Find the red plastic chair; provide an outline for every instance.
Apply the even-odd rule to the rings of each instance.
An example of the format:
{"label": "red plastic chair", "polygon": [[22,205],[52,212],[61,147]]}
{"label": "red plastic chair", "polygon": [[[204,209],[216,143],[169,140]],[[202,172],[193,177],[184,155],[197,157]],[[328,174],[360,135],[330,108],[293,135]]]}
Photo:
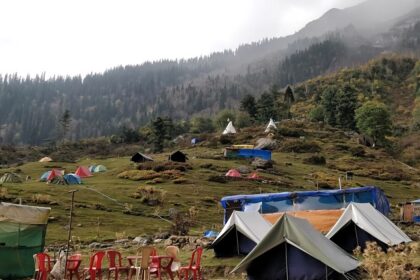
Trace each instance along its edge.
{"label": "red plastic chair", "polygon": [[45,253],[38,253],[34,255],[33,255],[35,266],[35,275],[34,279],[37,280],[47,280],[48,276],[51,271],[51,260],[49,255]]}
{"label": "red plastic chair", "polygon": [[117,251],[113,250],[110,250],[106,252],[106,253],[109,265],[108,270],[108,279],[110,279],[110,276],[112,272],[114,272],[115,280],[118,280],[118,275],[119,277],[120,272],[125,272],[127,275],[127,279],[129,276],[129,269],[131,269],[127,266],[123,266],[122,263],[122,258],[121,254]]}
{"label": "red plastic chair", "polygon": [[90,257],[89,267],[84,269],[83,274],[84,279],[85,279],[88,275],[90,280],[95,280],[97,275],[99,280],[103,279],[102,278],[102,262],[105,255],[105,251],[99,251],[95,253]]}
{"label": "red plastic chair", "polygon": [[180,267],[179,272],[179,278],[182,280],[182,279],[189,280],[189,275],[191,271],[193,275],[193,280],[200,280],[202,279],[201,270],[200,263],[201,265],[201,257],[203,249],[202,247],[198,247],[193,251],[190,262],[188,266]]}
{"label": "red plastic chair", "polygon": [[68,260],[66,266],[66,272],[65,279],[69,279],[72,280],[74,275],[77,279],[80,280],[79,268],[82,260],[81,255],[82,254],[75,254],[70,256],[69,255]]}

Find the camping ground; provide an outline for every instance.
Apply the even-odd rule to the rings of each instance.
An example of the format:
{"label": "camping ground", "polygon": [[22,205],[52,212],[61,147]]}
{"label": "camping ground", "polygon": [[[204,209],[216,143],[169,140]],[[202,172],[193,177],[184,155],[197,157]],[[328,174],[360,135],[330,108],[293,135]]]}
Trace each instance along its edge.
{"label": "camping ground", "polygon": [[[317,187],[335,187],[338,183],[338,177],[342,176],[342,186],[374,185],[382,188],[392,204],[393,218],[399,213],[397,203],[417,198],[420,194],[419,171],[395,160],[382,150],[363,147],[339,131],[326,131],[322,134],[310,126],[305,126],[305,139],[287,136],[278,139],[279,147],[273,151],[274,172],[259,172],[266,180],[259,182],[252,180],[219,180],[229,169],[243,166],[252,170],[249,160],[225,160],[222,156],[223,145],[219,143],[215,145],[206,140],[195,147],[185,146],[179,148],[191,159],[186,163],[192,168],[171,173],[136,170],[137,165],[130,162],[130,156],[106,158],[87,158],[81,155],[79,160],[73,163],[57,162],[42,163],[32,162],[0,169],[0,173],[15,172],[23,178],[30,175],[31,179],[20,184],[5,183],[1,188],[0,196],[3,201],[20,201],[31,205],[48,206],[52,208],[51,216],[47,231],[46,245],[64,244],[66,239],[70,198],[69,190],[76,190],[72,238],[75,245],[87,245],[93,242],[101,242],[150,235],[168,231],[171,226],[169,222],[171,209],[192,214],[193,224],[189,234],[201,236],[206,229],[221,230],[223,220],[223,210],[219,202],[222,197],[227,195],[306,190],[313,190]],[[43,172],[55,167],[64,169],[68,172],[74,172],[79,165],[87,166],[93,164],[103,164],[109,170],[102,173],[95,173],[93,177],[83,179],[83,185],[55,185],[37,181]],[[223,267],[234,267],[240,259],[214,259],[212,251],[206,251],[204,257],[204,266],[215,267],[219,275],[224,273]],[[162,204],[150,206],[143,202],[136,194],[139,188],[150,188],[158,191]],[[242,131],[234,143],[254,144],[258,135],[254,130]],[[159,154],[153,154],[154,165],[166,163],[169,151]],[[405,228],[412,239],[418,241],[420,235],[418,226]],[[316,155],[325,157],[326,164],[313,164],[307,159]],[[345,181],[344,174],[347,169],[353,171],[354,177],[352,181]],[[318,147],[315,152],[298,148],[309,144],[313,147]],[[364,150],[363,156],[351,154],[354,149]],[[132,180],[117,177],[123,172]],[[186,259],[191,252],[185,250],[182,257]],[[128,252],[136,248],[127,248]]]}

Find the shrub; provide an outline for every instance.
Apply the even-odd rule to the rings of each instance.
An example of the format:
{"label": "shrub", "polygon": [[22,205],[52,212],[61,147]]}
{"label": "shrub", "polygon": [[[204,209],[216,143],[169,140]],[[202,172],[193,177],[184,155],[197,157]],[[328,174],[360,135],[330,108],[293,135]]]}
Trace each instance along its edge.
{"label": "shrub", "polygon": [[320,155],[314,155],[304,159],[303,162],[309,164],[320,165],[324,165],[326,164],[326,160],[324,156]]}
{"label": "shrub", "polygon": [[128,170],[130,171],[125,171],[118,174],[117,177],[120,178],[127,179],[135,181],[144,180],[151,180],[153,179],[161,176],[160,174],[152,170]]}
{"label": "shrub", "polygon": [[32,202],[38,204],[50,204],[48,203],[52,202],[51,197],[50,195],[40,194],[36,194],[32,195]]}
{"label": "shrub", "polygon": [[1,188],[0,189],[0,199],[3,200],[7,200],[8,198],[8,189],[3,187]]}
{"label": "shrub", "polygon": [[178,178],[172,181],[174,184],[191,184],[192,182],[185,178]]}
{"label": "shrub", "polygon": [[159,163],[151,162],[141,163],[143,164],[138,165],[137,169],[140,170],[152,170],[156,172],[160,172],[168,170],[176,170],[184,172],[188,170],[192,170],[192,166],[190,164],[177,162],[168,161],[168,162]]}
{"label": "shrub", "polygon": [[351,147],[349,150],[352,156],[358,157],[362,157],[365,156],[366,153],[364,148],[361,146],[354,146],[356,147]]}
{"label": "shrub", "polygon": [[288,137],[298,137],[306,135],[303,129],[297,129],[285,127],[279,127],[277,131],[277,137],[281,136]]}
{"label": "shrub", "polygon": [[152,206],[163,204],[166,194],[166,192],[162,190],[147,186],[142,186],[137,189],[136,193],[135,193],[131,196],[137,199],[140,199],[142,203]]}
{"label": "shrub", "polygon": [[388,248],[387,253],[386,253],[374,242],[369,242],[363,253],[362,254],[360,248],[357,248],[354,253],[357,257],[362,258],[361,266],[364,271],[363,279],[382,279],[386,280],[397,279],[405,279],[409,280],[420,279],[420,271],[414,262],[420,254],[420,247],[418,243],[402,244]]}
{"label": "shrub", "polygon": [[308,115],[310,121],[315,122],[324,121],[324,110],[322,106],[318,106],[310,110],[310,111]]}
{"label": "shrub", "polygon": [[208,181],[212,182],[221,183],[226,183],[227,181],[226,177],[224,176],[210,176],[208,179]]}
{"label": "shrub", "polygon": [[297,140],[293,140],[293,141],[284,142],[279,151],[286,152],[307,153],[317,153],[321,151],[320,147],[316,142],[308,141]]}
{"label": "shrub", "polygon": [[219,139],[220,143],[224,145],[230,145],[234,143],[234,136],[230,135],[221,135]]}

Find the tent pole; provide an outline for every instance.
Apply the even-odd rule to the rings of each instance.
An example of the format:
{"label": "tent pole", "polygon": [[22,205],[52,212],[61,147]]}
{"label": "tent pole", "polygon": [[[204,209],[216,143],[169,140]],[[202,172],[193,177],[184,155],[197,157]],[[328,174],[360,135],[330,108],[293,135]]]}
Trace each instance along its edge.
{"label": "tent pole", "polygon": [[237,246],[237,251],[239,257],[240,254],[239,247],[238,232],[236,226],[235,227],[236,240]]}
{"label": "tent pole", "polygon": [[287,250],[287,246],[288,244],[286,240],[285,245],[285,251],[286,267],[286,280],[288,280],[289,277],[288,272],[288,265]]}
{"label": "tent pole", "polygon": [[360,246],[359,243],[357,231],[356,225],[353,221],[354,227],[354,229],[356,238],[357,246]]}
{"label": "tent pole", "polygon": [[64,276],[66,275],[67,269],[67,263],[70,246],[71,233],[72,223],[73,212],[74,198],[75,192],[79,191],[77,190],[72,190],[68,192],[72,194],[71,202],[70,213],[69,227],[68,232],[67,247],[65,260],[64,271]]}
{"label": "tent pole", "polygon": [[328,280],[328,269],[327,265],[325,265],[326,279],[327,280]]}

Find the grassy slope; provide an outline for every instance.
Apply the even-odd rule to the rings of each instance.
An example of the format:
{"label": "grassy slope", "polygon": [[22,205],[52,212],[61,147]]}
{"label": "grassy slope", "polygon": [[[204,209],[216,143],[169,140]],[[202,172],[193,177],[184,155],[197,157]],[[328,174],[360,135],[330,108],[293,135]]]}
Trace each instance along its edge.
{"label": "grassy slope", "polygon": [[[124,170],[134,169],[128,157],[101,159],[82,159],[75,164],[63,163],[29,163],[19,166],[23,175],[30,175],[33,179],[22,184],[5,184],[9,196],[22,198],[27,204],[35,204],[30,200],[34,194],[50,195],[49,200],[58,202],[57,206],[52,206],[51,216],[56,217],[58,221],[50,222],[46,239],[48,243],[65,241],[66,236],[64,227],[68,221],[68,209],[70,202],[69,190],[77,188],[74,224],[82,224],[74,228],[73,235],[85,242],[96,240],[116,239],[116,235],[133,237],[167,230],[170,224],[152,215],[156,213],[167,217],[169,208],[175,208],[186,211],[194,205],[198,210],[198,221],[192,233],[199,234],[204,230],[213,227],[217,229],[221,226],[223,209],[219,205],[220,198],[227,195],[268,192],[290,191],[315,188],[313,181],[327,182],[331,185],[336,184],[338,176],[343,175],[343,170],[353,170],[356,175],[355,180],[342,183],[346,185],[374,185],[383,188],[393,204],[420,196],[420,192],[416,183],[419,178],[418,172],[410,169],[392,159],[380,150],[367,149],[368,158],[353,157],[346,151],[336,150],[337,144],[355,146],[353,140],[344,138],[337,132],[328,132],[328,137],[319,138],[311,127],[307,126],[305,130],[307,135],[305,141],[316,141],[322,148],[321,152],[327,159],[327,166],[319,166],[306,164],[301,161],[311,154],[273,152],[276,170],[282,175],[263,175],[272,179],[278,179],[288,184],[283,186],[278,186],[256,182],[240,181],[231,181],[227,183],[215,183],[207,180],[210,175],[220,175],[230,168],[242,165],[250,166],[248,161],[203,159],[221,153],[221,148],[194,147],[187,150],[193,170],[187,171],[183,177],[189,180],[190,184],[175,184],[170,180],[152,186],[166,191],[165,204],[158,208],[144,205],[130,196],[140,185],[146,185],[144,181],[133,181],[117,178],[117,174]],[[49,166],[61,166],[68,172],[74,171],[78,165],[88,165],[93,163],[108,166],[108,171],[84,180],[84,184],[70,186],[50,185],[36,180]],[[388,174],[393,172],[403,173],[405,177],[403,181],[384,180],[372,179],[380,174]],[[124,204],[128,204],[133,210],[145,214],[138,216],[123,214]],[[217,167],[217,171],[199,167],[204,163],[211,163]],[[118,203],[88,189],[92,188],[115,199]],[[167,153],[154,156],[157,161],[165,161]],[[95,210],[96,203],[110,210]],[[295,139],[284,138],[281,142],[296,141]]]}

